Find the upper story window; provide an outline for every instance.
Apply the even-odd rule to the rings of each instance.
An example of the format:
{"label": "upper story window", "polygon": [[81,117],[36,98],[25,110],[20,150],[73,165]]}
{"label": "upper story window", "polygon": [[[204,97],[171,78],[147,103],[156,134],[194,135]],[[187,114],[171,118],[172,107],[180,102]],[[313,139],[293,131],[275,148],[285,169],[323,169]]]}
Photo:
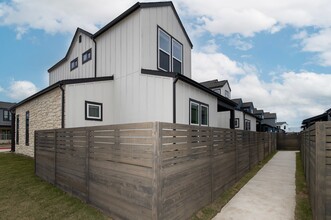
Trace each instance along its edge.
{"label": "upper story window", "polygon": [[246,119],[245,122],[245,130],[251,130],[251,121]]}
{"label": "upper story window", "polygon": [[235,118],[234,124],[235,122],[235,128],[239,128],[240,126],[239,121],[240,123],[239,118]]}
{"label": "upper story window", "polygon": [[11,121],[11,113],[7,110],[3,110],[3,121]]}
{"label": "upper story window", "polygon": [[92,52],[91,47],[90,49],[83,53],[82,56],[82,61],[83,65],[84,63],[89,61],[89,59],[90,61],[92,57],[91,50]]}
{"label": "upper story window", "polygon": [[70,69],[71,71],[77,68],[78,66],[78,57],[76,58],[70,62]]}
{"label": "upper story window", "polygon": [[218,87],[217,89],[213,89],[213,91],[219,94],[221,94],[221,91]]}
{"label": "upper story window", "polygon": [[167,33],[160,28],[158,28],[158,68],[165,71],[172,72],[182,73],[183,51],[183,47],[181,43],[173,38]]}
{"label": "upper story window", "polygon": [[172,39],[172,71],[178,73],[182,73],[182,46],[179,42],[174,39]]}

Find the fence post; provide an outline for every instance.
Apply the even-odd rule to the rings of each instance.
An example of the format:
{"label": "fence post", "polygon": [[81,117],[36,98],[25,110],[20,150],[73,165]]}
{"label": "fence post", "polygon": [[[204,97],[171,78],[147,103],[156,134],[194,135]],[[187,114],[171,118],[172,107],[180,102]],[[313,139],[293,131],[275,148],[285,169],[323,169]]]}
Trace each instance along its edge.
{"label": "fence post", "polygon": [[215,201],[214,200],[213,190],[214,188],[214,174],[213,170],[214,156],[214,145],[213,130],[214,132],[213,128],[210,128],[210,130],[209,141],[208,141],[210,145],[210,167],[211,183],[211,202]]}
{"label": "fence post", "polygon": [[57,185],[57,176],[56,178],[57,174],[57,132],[58,131],[54,130],[54,185]]}
{"label": "fence post", "polygon": [[162,124],[159,122],[154,122],[153,125],[153,129],[152,133],[153,137],[153,184],[152,208],[152,219],[154,220],[161,219],[162,213],[163,213],[162,208],[162,200],[161,195],[162,189],[161,180],[162,176],[161,151],[161,130]]}
{"label": "fence post", "polygon": [[315,179],[316,177],[315,187],[314,192],[315,190],[315,199],[316,219],[326,219],[326,212],[325,208],[326,202],[326,188],[325,184],[326,170],[326,150],[325,152],[326,144],[326,128],[324,123],[322,122],[316,122],[315,131],[316,151],[315,170],[316,174]]}
{"label": "fence post", "polygon": [[89,191],[89,185],[90,169],[89,160],[90,152],[89,154],[90,148],[90,138],[91,132],[88,128],[86,131],[86,144],[85,167],[86,189],[86,203],[89,203],[90,201],[89,196],[90,198]]}

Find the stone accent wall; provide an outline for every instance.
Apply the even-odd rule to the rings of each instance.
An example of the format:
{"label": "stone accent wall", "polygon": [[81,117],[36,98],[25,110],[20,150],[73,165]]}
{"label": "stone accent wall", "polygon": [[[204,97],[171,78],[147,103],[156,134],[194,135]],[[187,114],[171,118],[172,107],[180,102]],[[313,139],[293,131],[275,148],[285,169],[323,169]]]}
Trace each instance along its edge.
{"label": "stone accent wall", "polygon": [[[48,129],[61,128],[61,121],[62,113],[61,115],[62,103],[62,92],[60,88],[56,88],[16,108],[16,116],[19,115],[19,144],[16,144],[16,153],[18,153],[33,157],[34,155],[34,134],[35,130],[41,130]],[[28,110],[30,115],[29,124],[29,146],[25,146],[26,120],[26,113]]]}

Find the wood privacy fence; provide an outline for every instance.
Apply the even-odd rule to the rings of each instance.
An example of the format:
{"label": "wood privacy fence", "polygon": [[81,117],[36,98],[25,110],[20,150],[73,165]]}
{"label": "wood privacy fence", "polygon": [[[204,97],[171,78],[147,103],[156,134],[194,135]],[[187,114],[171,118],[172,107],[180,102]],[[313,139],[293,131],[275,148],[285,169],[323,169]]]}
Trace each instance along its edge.
{"label": "wood privacy fence", "polygon": [[300,150],[300,133],[277,133],[277,150],[285,150],[296,151]]}
{"label": "wood privacy fence", "polygon": [[187,219],[202,207],[210,203],[238,180],[254,166],[276,149],[276,138],[275,134],[244,131],[156,122],[146,123],[117,125],[94,127],[35,131],[35,171],[37,175],[60,188],[81,198],[108,213],[116,219]]}
{"label": "wood privacy fence", "polygon": [[318,220],[327,219],[331,219],[331,122],[317,122],[316,124],[310,127],[301,133],[301,155],[303,162],[305,175],[308,186],[310,196],[309,196],[313,214],[313,218]]}

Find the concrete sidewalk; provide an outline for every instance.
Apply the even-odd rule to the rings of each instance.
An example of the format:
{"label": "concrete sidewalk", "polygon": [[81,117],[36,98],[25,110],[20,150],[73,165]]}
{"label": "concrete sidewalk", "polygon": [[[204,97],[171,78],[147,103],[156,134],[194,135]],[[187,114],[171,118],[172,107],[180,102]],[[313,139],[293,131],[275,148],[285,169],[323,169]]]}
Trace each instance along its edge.
{"label": "concrete sidewalk", "polygon": [[295,203],[295,181],[296,159],[295,151],[279,151],[234,197],[230,201],[212,220],[227,220],[231,219],[236,220],[261,220],[290,220],[294,219]]}

